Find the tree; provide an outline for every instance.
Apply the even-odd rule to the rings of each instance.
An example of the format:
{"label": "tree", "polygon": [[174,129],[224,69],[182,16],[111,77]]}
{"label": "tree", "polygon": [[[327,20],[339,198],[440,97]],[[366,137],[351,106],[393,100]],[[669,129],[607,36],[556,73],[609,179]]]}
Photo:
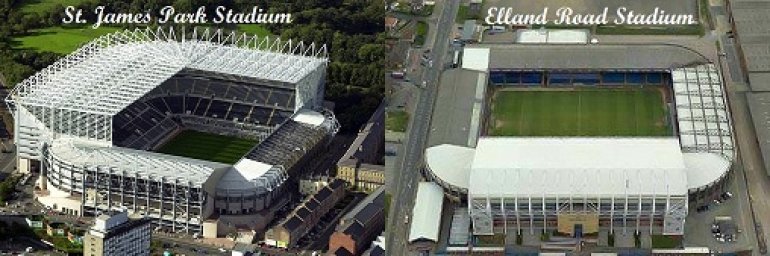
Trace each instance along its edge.
{"label": "tree", "polygon": [[[7,85],[5,86],[10,87],[20,82],[25,78],[31,75],[35,72],[32,68],[26,65],[20,64],[10,58],[6,56],[0,56],[0,63],[5,63],[2,65],[0,65],[0,72],[4,75]],[[1,194],[1,188],[0,191]]]}
{"label": "tree", "polygon": [[176,12],[188,12],[188,13],[193,11],[193,6],[191,0],[176,0],[175,2],[174,0],[173,7],[175,8]]}

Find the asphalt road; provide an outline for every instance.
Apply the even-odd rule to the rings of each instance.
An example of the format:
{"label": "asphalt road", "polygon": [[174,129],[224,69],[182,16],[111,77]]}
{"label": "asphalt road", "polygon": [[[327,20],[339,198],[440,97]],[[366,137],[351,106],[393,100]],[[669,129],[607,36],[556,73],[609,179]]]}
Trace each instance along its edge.
{"label": "asphalt road", "polygon": [[393,195],[391,204],[393,208],[390,212],[387,225],[388,229],[386,241],[388,255],[407,255],[411,254],[408,249],[408,238],[409,226],[405,221],[405,216],[410,215],[415,201],[414,199],[417,187],[417,183],[420,179],[420,170],[423,165],[423,155],[427,140],[431,117],[438,88],[438,79],[444,65],[446,52],[450,42],[450,33],[454,24],[454,18],[459,8],[459,1],[437,1],[433,16],[428,19],[429,28],[434,37],[428,37],[431,52],[429,55],[434,64],[424,69],[422,77],[426,82],[426,86],[420,94],[416,109],[411,118],[403,150],[396,162],[394,185],[391,191]]}

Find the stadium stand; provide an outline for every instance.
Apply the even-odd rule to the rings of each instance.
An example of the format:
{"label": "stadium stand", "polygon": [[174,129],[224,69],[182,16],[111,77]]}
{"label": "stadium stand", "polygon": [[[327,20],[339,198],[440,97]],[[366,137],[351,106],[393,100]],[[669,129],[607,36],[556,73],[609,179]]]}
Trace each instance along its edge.
{"label": "stadium stand", "polygon": [[[150,218],[160,230],[216,237],[230,231],[206,225],[224,218],[222,226],[247,226],[257,230],[254,220],[269,222],[273,215],[265,212],[278,208],[287,201],[287,170],[302,168],[292,165],[306,161],[300,153],[311,153],[326,146],[340,127],[331,112],[321,110],[323,78],[328,60],[325,46],[286,41],[198,28],[181,31],[171,28],[147,28],[121,31],[99,37],[17,85],[6,98],[20,131],[15,138],[19,171],[30,172],[33,166],[40,166],[42,170],[36,185],[42,192],[35,199],[53,210],[72,215],[83,216],[119,209]],[[257,139],[256,149],[275,147],[290,156],[250,156],[264,161],[259,163],[244,156],[234,165],[151,152],[180,129]]]}

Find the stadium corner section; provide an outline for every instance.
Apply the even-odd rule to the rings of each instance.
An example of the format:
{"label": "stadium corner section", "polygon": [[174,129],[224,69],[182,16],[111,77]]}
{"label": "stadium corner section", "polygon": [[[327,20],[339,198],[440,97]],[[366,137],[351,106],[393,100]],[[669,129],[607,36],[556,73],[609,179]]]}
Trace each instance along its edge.
{"label": "stadium corner section", "polygon": [[[322,108],[323,82],[327,60],[326,47],[272,38],[262,38],[210,29],[177,31],[172,28],[147,29],[118,31],[96,39],[17,85],[6,100],[14,114],[19,170],[29,172],[39,168],[41,175],[36,183],[38,200],[52,209],[76,216],[95,215],[105,211],[124,210],[133,215],[149,217],[158,228],[170,232],[196,233],[206,237],[222,236],[239,228],[263,229],[273,218],[274,211],[288,201],[285,191],[311,159],[322,152],[339,128],[333,113]],[[185,129],[253,138],[260,141],[233,165],[150,152],[169,134]]]}

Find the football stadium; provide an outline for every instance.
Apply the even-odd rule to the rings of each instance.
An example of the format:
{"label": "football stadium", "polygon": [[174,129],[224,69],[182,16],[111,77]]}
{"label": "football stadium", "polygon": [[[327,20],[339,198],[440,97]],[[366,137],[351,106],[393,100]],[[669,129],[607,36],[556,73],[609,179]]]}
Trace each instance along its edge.
{"label": "football stadium", "polygon": [[178,30],[170,28],[123,30],[97,38],[16,86],[6,100],[13,111],[17,134],[18,168],[22,171],[40,170],[38,201],[50,208],[73,215],[96,215],[103,211],[120,210],[151,218],[158,228],[170,232],[182,232],[212,237],[226,233],[228,228],[263,229],[272,219],[274,210],[288,201],[288,187],[305,171],[307,163],[322,151],[340,127],[333,114],[321,107],[327,58],[325,46],[204,29]]}
{"label": "football stadium", "polygon": [[[459,87],[471,87],[467,101],[453,100],[461,105],[450,117],[470,124],[461,128],[437,128],[425,156],[426,166],[424,175],[444,188],[446,194],[466,204],[474,235],[490,235],[517,232],[557,232],[573,236],[596,234],[600,229],[618,232],[647,232],[666,235],[682,235],[689,204],[718,194],[732,166],[734,155],[734,143],[730,116],[719,68],[698,53],[686,48],[672,45],[570,45],[478,44],[464,47],[461,68],[451,71]],[[457,111],[467,113],[458,117]]]}

